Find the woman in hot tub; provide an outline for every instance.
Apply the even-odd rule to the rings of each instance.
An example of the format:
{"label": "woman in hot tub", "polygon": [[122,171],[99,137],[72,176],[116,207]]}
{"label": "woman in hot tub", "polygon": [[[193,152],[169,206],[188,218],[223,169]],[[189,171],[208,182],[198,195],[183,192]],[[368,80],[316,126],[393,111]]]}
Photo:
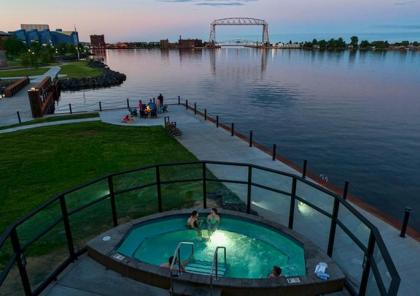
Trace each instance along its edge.
{"label": "woman in hot tub", "polygon": [[216,231],[220,223],[220,217],[216,208],[212,208],[210,213],[207,217],[207,223],[209,234],[210,234]]}

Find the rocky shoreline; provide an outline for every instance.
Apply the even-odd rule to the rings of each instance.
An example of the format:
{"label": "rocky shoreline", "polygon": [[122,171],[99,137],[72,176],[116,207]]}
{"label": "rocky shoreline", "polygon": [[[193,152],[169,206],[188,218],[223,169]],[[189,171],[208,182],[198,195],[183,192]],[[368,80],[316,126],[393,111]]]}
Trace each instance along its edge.
{"label": "rocky shoreline", "polygon": [[103,88],[121,85],[126,79],[126,75],[122,73],[109,69],[109,67],[102,62],[98,61],[91,60],[88,65],[94,68],[101,68],[104,73],[100,76],[96,77],[82,78],[60,78],[59,80],[60,86],[62,91],[77,91],[85,89],[90,89]]}

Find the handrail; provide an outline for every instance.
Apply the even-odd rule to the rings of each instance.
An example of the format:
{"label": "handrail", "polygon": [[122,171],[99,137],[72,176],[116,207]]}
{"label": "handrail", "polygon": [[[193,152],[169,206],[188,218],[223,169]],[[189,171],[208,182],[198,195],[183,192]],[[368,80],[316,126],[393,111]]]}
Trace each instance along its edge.
{"label": "handrail", "polygon": [[170,291],[172,296],[174,294],[173,279],[174,274],[173,271],[175,265],[178,264],[178,275],[182,273],[181,251],[181,249],[182,245],[190,245],[192,249],[191,256],[190,254],[189,260],[194,254],[194,243],[192,242],[180,242],[177,246],[174,252],[173,258],[169,268],[170,274]]}
{"label": "handrail", "polygon": [[210,276],[210,281],[211,291],[213,291],[213,276],[215,273],[215,277],[217,280],[218,276],[218,251],[221,249],[223,249],[224,253],[224,263],[226,267],[226,256],[227,258],[226,251],[226,247],[224,246],[219,246],[217,247],[216,247],[213,258],[212,266]]}

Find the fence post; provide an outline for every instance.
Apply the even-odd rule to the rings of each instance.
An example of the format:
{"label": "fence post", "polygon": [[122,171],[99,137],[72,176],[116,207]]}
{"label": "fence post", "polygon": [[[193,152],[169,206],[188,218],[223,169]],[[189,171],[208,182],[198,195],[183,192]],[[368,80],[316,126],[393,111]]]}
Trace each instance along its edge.
{"label": "fence post", "polygon": [[100,100],[99,103],[99,110],[102,111],[102,105]]}
{"label": "fence post", "polygon": [[188,100],[187,98],[185,102],[186,110],[188,110]]}
{"label": "fence post", "polygon": [[216,126],[218,129],[219,125],[219,116],[216,116]]}
{"label": "fence post", "polygon": [[162,206],[161,189],[160,174],[160,170],[158,164],[156,167],[156,180],[157,188],[158,206],[158,211],[161,212],[162,212]]}
{"label": "fence post", "polygon": [[365,295],[369,276],[371,264],[371,259],[373,255],[374,251],[375,241],[375,237],[373,233],[373,231],[370,232],[369,240],[366,253],[365,253],[363,270],[360,285],[359,291],[358,295]]}
{"label": "fence post", "polygon": [[115,196],[113,180],[112,175],[111,175],[107,177],[108,181],[108,187],[109,191],[110,199],[112,214],[112,218],[114,227],[118,225],[118,218],[117,213]]}
{"label": "fence post", "polygon": [[130,107],[129,98],[126,99],[127,108],[129,111]]}
{"label": "fence post", "polygon": [[32,294],[30,283],[26,269],[24,261],[24,258],[20,245],[16,230],[16,228],[13,228],[10,235],[11,239],[12,246],[16,256],[16,262],[22,282],[23,287],[25,295],[27,296],[31,296]]}
{"label": "fence post", "polygon": [[296,198],[296,187],[297,181],[296,177],[293,177],[292,188],[291,193],[291,197],[289,215],[289,220],[288,227],[289,229],[293,229],[294,219],[294,213]]}
{"label": "fence post", "polygon": [[65,195],[61,195],[60,198],[60,204],[63,220],[67,242],[68,249],[71,261],[74,261],[75,257],[76,257],[75,254],[72,235],[71,230],[68,214],[65,198]]}
{"label": "fence post", "polygon": [[203,191],[203,208],[206,209],[207,207],[207,194],[206,177],[206,164],[204,161],[202,164],[202,173]]}
{"label": "fence post", "polygon": [[204,120],[207,120],[207,109],[204,109]]}
{"label": "fence post", "polygon": [[252,131],[249,131],[249,147],[252,147]]}
{"label": "fence post", "polygon": [[345,200],[347,199],[347,198],[349,183],[350,182],[346,181],[344,186],[342,198]]}
{"label": "fence post", "polygon": [[231,136],[234,136],[234,123],[231,123]]}
{"label": "fence post", "polygon": [[307,160],[304,160],[302,175],[302,178],[306,178],[307,170]]}
{"label": "fence post", "polygon": [[196,116],[197,112],[197,105],[198,104],[194,103],[194,113]]}
{"label": "fence post", "polygon": [[327,255],[331,257],[332,257],[334,244],[335,238],[337,221],[339,208],[339,200],[336,198],[334,198],[334,201],[332,215],[330,228],[328,246],[327,251]]}
{"label": "fence post", "polygon": [[69,104],[69,111],[71,115],[72,113],[72,106],[70,102]]}
{"label": "fence post", "polygon": [[405,237],[408,224],[409,218],[410,218],[410,214],[412,210],[412,208],[408,207],[406,207],[404,211],[403,223],[402,224],[400,235],[400,237],[404,238]]}
{"label": "fence post", "polygon": [[18,110],[17,113],[18,123],[21,124],[22,123],[21,120],[20,112]]}
{"label": "fence post", "polygon": [[277,149],[276,144],[273,144],[272,153],[272,160],[275,161],[276,159],[276,153]]}
{"label": "fence post", "polygon": [[180,105],[180,96],[178,96],[178,105]]}
{"label": "fence post", "polygon": [[250,165],[248,165],[248,182],[247,187],[248,185],[247,192],[247,213],[249,214],[251,210],[251,201],[252,183],[252,166]]}

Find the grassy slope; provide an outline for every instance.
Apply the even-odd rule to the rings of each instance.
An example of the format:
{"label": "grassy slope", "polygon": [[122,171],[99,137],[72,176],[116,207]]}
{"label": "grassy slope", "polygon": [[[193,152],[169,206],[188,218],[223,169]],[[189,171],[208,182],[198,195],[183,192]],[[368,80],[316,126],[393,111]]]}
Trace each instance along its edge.
{"label": "grassy slope", "polygon": [[13,128],[14,127],[23,126],[41,123],[47,122],[51,122],[69,120],[79,119],[92,118],[99,117],[99,113],[87,113],[85,114],[64,115],[58,116],[52,116],[41,118],[36,119],[29,121],[24,122],[20,124],[16,124],[5,126],[0,126],[0,130],[5,129]]}
{"label": "grassy slope", "polygon": [[195,160],[195,157],[176,141],[168,136],[163,128],[159,127],[142,128],[114,126],[96,122],[71,125],[46,127],[9,134],[0,135],[0,193],[0,204],[0,232],[4,230],[6,226],[53,195],[74,186],[111,172],[134,168],[148,164]]}
{"label": "grassy slope", "polygon": [[40,75],[46,72],[50,68],[46,67],[42,67],[38,68],[19,69],[13,70],[0,70],[0,78],[3,77],[12,77],[29,76]]}
{"label": "grassy slope", "polygon": [[75,78],[92,77],[99,76],[103,73],[101,69],[89,67],[85,61],[77,61],[79,62],[74,62],[66,64],[61,65],[61,70],[59,74],[63,74],[67,75],[67,77],[71,78]]}

